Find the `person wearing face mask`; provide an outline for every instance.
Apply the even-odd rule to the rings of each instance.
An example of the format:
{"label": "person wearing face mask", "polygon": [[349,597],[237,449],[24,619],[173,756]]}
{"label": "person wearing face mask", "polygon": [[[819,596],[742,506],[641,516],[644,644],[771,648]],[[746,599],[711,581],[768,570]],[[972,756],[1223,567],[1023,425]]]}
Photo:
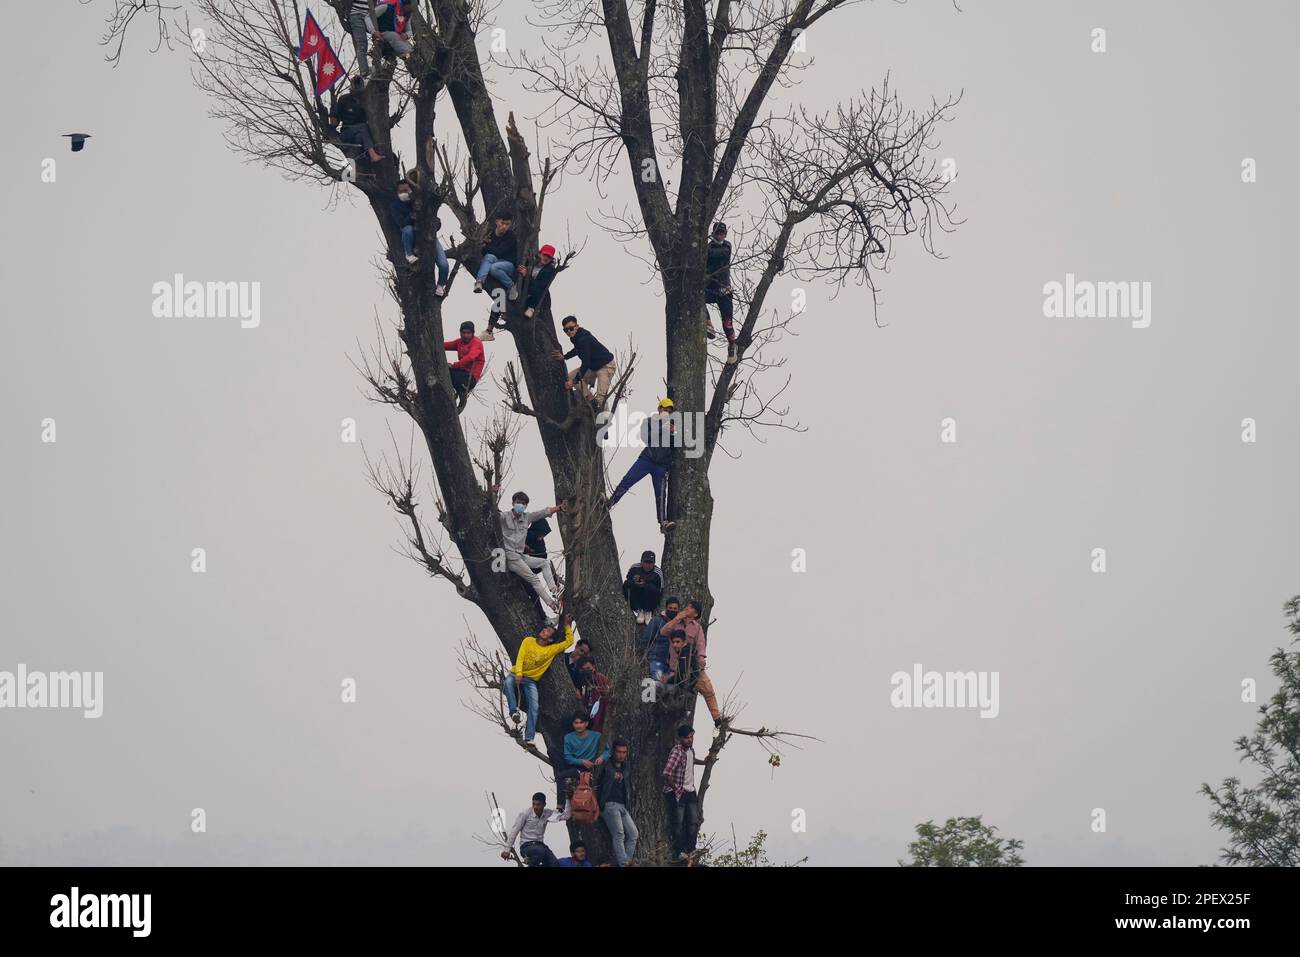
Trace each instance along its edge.
{"label": "person wearing face mask", "polygon": [[676,432],[676,423],[673,418],[674,404],[671,399],[665,398],[659,402],[657,414],[643,422],[641,429],[641,438],[646,446],[616,487],[608,503],[611,510],[627,491],[647,476],[651,477],[655,497],[656,513],[661,530],[665,532],[676,523],[667,519],[667,484],[673,448],[680,446],[680,438]]}
{"label": "person wearing face mask", "polygon": [[[704,699],[716,727],[720,727],[726,721],[718,705],[715,691],[707,672],[707,636],[700,622],[702,607],[699,601],[692,601],[663,626],[662,632],[669,640],[668,671],[676,677],[672,681],[697,689]],[[674,640],[674,636],[681,636],[680,644]]]}
{"label": "person wearing face mask", "polygon": [[460,338],[444,342],[444,351],[456,351],[458,359],[450,365],[450,377],[452,386],[458,398],[457,414],[462,413],[466,405],[469,392],[473,389],[480,377],[485,365],[483,343],[474,335],[475,329],[473,322],[466,321],[460,325]]}
{"label": "person wearing face mask", "polygon": [[[390,217],[400,233],[404,252],[408,263],[413,264],[419,260],[415,252],[415,224],[414,193],[412,183],[404,178],[397,184],[396,199],[390,206]],[[435,216],[433,220],[435,261],[437,269],[435,296],[444,297],[450,271],[448,258],[437,234],[441,224],[440,219]]]}
{"label": "person wearing face mask", "polygon": [[[511,510],[499,512],[499,526],[508,569],[521,578],[534,590],[545,607],[551,610],[553,620],[559,612],[559,603],[553,595],[556,585],[549,561],[544,558],[524,554],[528,531],[533,522],[564,510],[568,504],[562,501],[559,505],[528,512],[529,499],[526,493],[520,491],[513,494]],[[500,488],[493,486],[494,495]]]}

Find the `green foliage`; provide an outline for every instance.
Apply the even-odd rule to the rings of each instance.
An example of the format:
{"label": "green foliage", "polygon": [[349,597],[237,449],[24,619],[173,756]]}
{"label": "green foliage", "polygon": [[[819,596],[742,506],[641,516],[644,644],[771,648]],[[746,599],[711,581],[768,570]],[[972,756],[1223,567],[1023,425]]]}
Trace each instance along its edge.
{"label": "green foliage", "polygon": [[751,839],[747,848],[734,847],[728,851],[716,854],[709,850],[702,851],[697,864],[716,867],[796,867],[807,861],[806,857],[792,863],[774,864],[768,859],[765,846],[767,838],[766,832],[760,829]]}
{"label": "green foliage", "polygon": [[[1222,863],[1229,865],[1262,866],[1300,866],[1300,651],[1278,648],[1270,658],[1270,668],[1281,686],[1268,702],[1259,708],[1260,718],[1253,735],[1238,738],[1234,744],[1241,761],[1252,761],[1264,774],[1254,787],[1245,787],[1237,777],[1227,778],[1217,790],[1203,783],[1200,791],[1215,805],[1210,816],[1214,825],[1227,833],[1229,844],[1219,852]],[[1283,605],[1291,634],[1300,636],[1300,595]]]}
{"label": "green foliage", "polygon": [[1015,839],[1003,840],[995,836],[996,827],[984,825],[980,816],[949,818],[941,828],[932,820],[916,826],[918,839],[910,844],[908,850],[912,857],[911,862],[899,861],[899,866],[918,867],[1009,867],[1022,866],[1025,862],[1018,852],[1023,849],[1023,842]]}

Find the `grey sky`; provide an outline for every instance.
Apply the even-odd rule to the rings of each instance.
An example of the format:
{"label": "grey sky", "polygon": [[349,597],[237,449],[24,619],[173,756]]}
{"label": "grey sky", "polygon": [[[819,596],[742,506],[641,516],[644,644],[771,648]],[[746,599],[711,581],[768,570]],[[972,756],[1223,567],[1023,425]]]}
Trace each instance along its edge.
{"label": "grey sky", "polygon": [[[1221,846],[1196,786],[1239,771],[1230,742],[1254,724],[1239,683],[1250,676],[1269,694],[1268,653],[1285,640],[1279,606],[1296,591],[1300,408],[1295,392],[1294,185],[1284,166],[1300,149],[1292,113],[1294,5],[1182,2],[1061,4],[916,1],[856,6],[808,35],[816,63],[793,96],[815,110],[890,74],[908,104],[965,90],[940,154],[956,159],[958,232],[942,239],[943,262],[906,243],[883,287],[879,329],[863,291],[809,288],[809,308],[787,345],[791,415],[810,430],[731,440],[741,459],[716,459],[711,673],[720,692],[739,680],[746,724],[774,725],[823,737],[773,771],[750,741],[730,743],[710,790],[706,831],[769,832],[772,858],[892,865],[921,820],[974,813],[1024,841],[1030,864],[1202,864]],[[104,717],[40,710],[0,711],[0,862],[486,863],[486,789],[513,814],[542,783],[538,765],[462,707],[453,647],[468,629],[490,634],[472,608],[393,551],[400,530],[363,475],[361,446],[340,442],[339,420],[353,416],[368,450],[388,448],[387,423],[406,448],[408,425],[366,402],[348,358],[373,340],[373,314],[395,318],[376,281],[377,231],[369,210],[236,160],[179,53],[150,55],[140,35],[117,71],[100,62],[98,9],[69,6],[57,57],[39,43],[16,46],[10,74],[21,78],[2,152],[9,323],[0,569],[6,612],[0,668],[105,671]],[[662,308],[640,266],[587,222],[598,211],[590,186],[573,176],[547,206],[543,240],[591,239],[555,296],[609,345],[643,350],[633,405],[652,405],[663,375]],[[178,272],[190,279],[262,283],[262,324],[154,319],[150,286]],[[1000,715],[890,707],[890,675],[920,662],[926,669],[1000,672]],[[1069,273],[1088,280],[1151,282],[1153,322],[1044,318],[1042,286]],[[616,513],[625,563],[660,543],[644,484]],[[508,485],[551,497],[539,443],[525,430]],[[511,46],[537,48],[515,0],[499,13]],[[498,93],[523,116],[537,110],[500,71]],[[514,345],[490,344],[488,375],[501,373]],[[58,134],[83,128],[95,137],[75,156]],[[342,678],[358,680],[358,703],[339,703]],[[1258,159],[1259,182],[1241,183],[1242,158]],[[193,807],[207,810],[207,834],[189,833]],[[190,573],[193,547],[207,549],[208,573]],[[1092,548],[1107,549],[1107,574],[1090,572]],[[1090,53],[1092,28],[1106,28],[1108,52]],[[40,443],[43,418],[57,419],[57,444]],[[40,182],[42,158],[57,159],[57,183]],[[790,833],[793,808],[807,810],[808,833]],[[943,418],[956,418],[958,442],[939,442]],[[472,315],[465,283],[447,310]],[[1242,418],[1258,420],[1258,442],[1241,442]],[[807,573],[791,573],[793,548],[807,549]],[[1107,833],[1091,832],[1092,808],[1107,810]],[[466,412],[482,422],[494,384]]]}

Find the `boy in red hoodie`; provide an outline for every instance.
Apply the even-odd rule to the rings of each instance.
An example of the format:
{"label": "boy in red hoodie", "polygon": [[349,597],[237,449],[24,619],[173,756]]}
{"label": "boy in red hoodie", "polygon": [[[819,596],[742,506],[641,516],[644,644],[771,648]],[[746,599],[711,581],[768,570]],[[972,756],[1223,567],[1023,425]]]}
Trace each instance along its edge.
{"label": "boy in red hoodie", "polygon": [[475,386],[483,371],[485,364],[485,354],[482,342],[475,334],[475,327],[472,322],[466,321],[460,325],[460,338],[444,342],[444,351],[456,351],[458,359],[450,365],[450,375],[452,386],[458,398],[458,415],[465,409],[469,393]]}

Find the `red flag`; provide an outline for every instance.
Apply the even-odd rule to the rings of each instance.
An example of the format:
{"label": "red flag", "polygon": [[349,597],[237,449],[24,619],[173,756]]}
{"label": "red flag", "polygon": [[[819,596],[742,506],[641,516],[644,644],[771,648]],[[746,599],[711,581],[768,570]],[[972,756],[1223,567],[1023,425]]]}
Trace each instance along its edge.
{"label": "red flag", "polygon": [[344,76],[345,72],[340,61],[326,40],[323,45],[316,66],[316,78],[315,93],[319,97],[328,90]]}
{"label": "red flag", "polygon": [[328,41],[309,9],[307,13],[297,57],[299,61],[309,59],[314,55],[329,46]]}

